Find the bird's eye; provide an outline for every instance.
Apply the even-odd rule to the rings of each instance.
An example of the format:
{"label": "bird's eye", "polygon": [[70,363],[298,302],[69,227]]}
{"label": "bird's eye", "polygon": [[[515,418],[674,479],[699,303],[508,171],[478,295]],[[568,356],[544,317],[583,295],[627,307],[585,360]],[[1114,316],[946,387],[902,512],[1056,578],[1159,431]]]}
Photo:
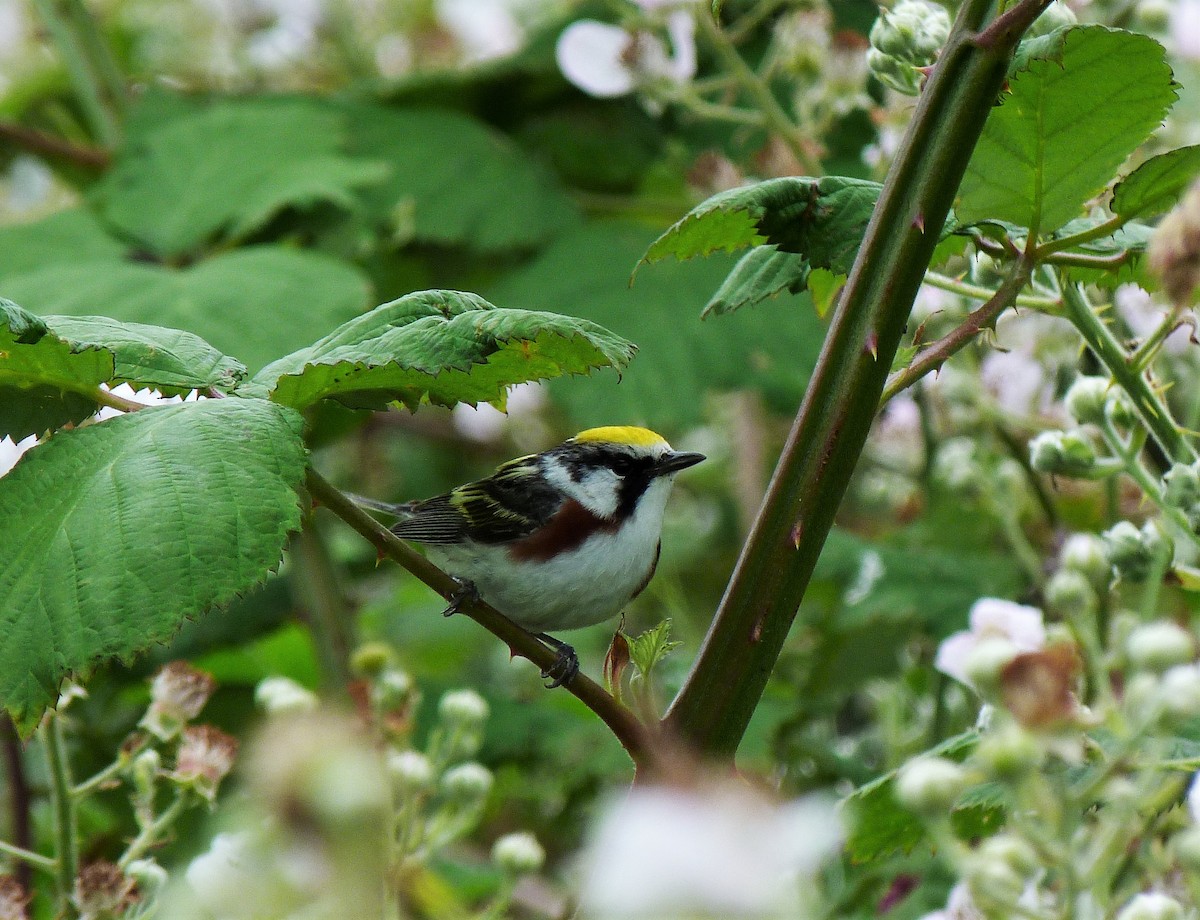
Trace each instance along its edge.
{"label": "bird's eye", "polygon": [[633,468],[633,463],[631,458],[624,456],[616,456],[611,461],[611,469],[619,476],[623,477],[629,474]]}

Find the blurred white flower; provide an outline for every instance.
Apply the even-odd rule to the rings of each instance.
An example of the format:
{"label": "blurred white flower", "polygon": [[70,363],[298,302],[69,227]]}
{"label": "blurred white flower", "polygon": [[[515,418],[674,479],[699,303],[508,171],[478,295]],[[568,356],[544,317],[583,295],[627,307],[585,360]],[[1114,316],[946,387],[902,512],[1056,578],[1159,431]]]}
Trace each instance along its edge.
{"label": "blurred white flower", "polygon": [[7,436],[0,438],[0,477],[9,472],[25,452],[36,446],[39,442],[37,435],[31,435],[17,442],[13,442],[11,438]]}
{"label": "blurred white flower", "polygon": [[896,154],[903,136],[903,130],[900,126],[885,125],[880,128],[876,141],[864,147],[861,153],[861,158],[864,164],[874,169],[889,164]]}
{"label": "blurred white flower", "polygon": [[1187,808],[1190,816],[1193,823],[1200,824],[1200,772],[1197,772],[1194,776],[1188,791],[1186,799]]}
{"label": "blurred white flower", "polygon": [[951,889],[944,909],[924,915],[920,920],[984,920],[984,915],[975,904],[965,883],[960,882]]}
{"label": "blurred white flower", "polygon": [[778,805],[731,781],[698,789],[636,787],[622,800],[610,807],[601,819],[584,854],[581,914],[593,920],[621,920],[714,917],[724,918],[793,916],[801,891],[799,878],[812,873],[839,846],[844,833],[832,802],[812,797]]}
{"label": "blurred white flower", "polygon": [[474,407],[464,403],[457,404],[453,410],[452,423],[457,432],[470,440],[484,443],[493,442],[499,439],[514,420],[534,415],[544,407],[546,399],[544,389],[538,383],[524,383],[511,387],[508,393],[505,413],[484,402]]}
{"label": "blurred white flower", "polygon": [[1182,57],[1191,61],[1200,61],[1200,0],[1176,0],[1172,7],[1170,17],[1170,31],[1175,51]]}
{"label": "blurred white flower", "polygon": [[1041,406],[1046,384],[1046,373],[1043,365],[1024,351],[992,351],[985,356],[980,366],[980,377],[985,387],[993,396],[1004,411],[1016,415],[1026,415],[1036,411]]}
{"label": "blurred white flower", "polygon": [[438,20],[454,37],[463,51],[464,61],[481,62],[505,57],[521,49],[525,39],[525,33],[514,12],[514,0],[436,0],[435,10]]}
{"label": "blurred white flower", "polygon": [[323,15],[322,0],[253,0],[250,6],[267,15],[274,17],[274,23],[252,34],[247,44],[247,55],[252,62],[263,69],[273,69],[291,65],[314,50],[318,30]]}
{"label": "blurred white flower", "polygon": [[980,646],[998,640],[1007,641],[1017,653],[1035,651],[1045,646],[1046,636],[1042,610],[998,598],[982,598],[973,605],[969,614],[969,629],[955,633],[943,640],[938,648],[935,659],[935,667],[945,674],[969,686],[973,686],[967,675],[967,662]]}
{"label": "blurred white flower", "polygon": [[[26,46],[29,39],[27,32],[28,24],[21,0],[0,0],[0,59],[11,57],[20,53]],[[0,88],[7,82],[0,77]]]}
{"label": "blurred white flower", "polygon": [[[1114,291],[1114,303],[1119,313],[1134,334],[1142,339],[1148,336],[1161,324],[1167,312],[1161,305],[1154,303],[1151,294],[1136,284],[1122,284]],[[1181,354],[1190,347],[1191,327],[1185,324],[1172,332],[1163,344],[1163,350],[1170,354]],[[1183,315],[1181,319],[1193,318],[1190,312]],[[1199,21],[1196,29],[1200,29]]]}
{"label": "blurred white flower", "polygon": [[660,80],[684,84],[696,74],[695,20],[687,10],[677,10],[667,15],[666,26],[674,53],[669,53],[660,38],[647,31],[630,32],[618,26],[591,20],[580,20],[569,25],[561,34],[556,46],[556,57],[560,70],[569,81],[590,95],[605,98],[625,95],[648,83]]}

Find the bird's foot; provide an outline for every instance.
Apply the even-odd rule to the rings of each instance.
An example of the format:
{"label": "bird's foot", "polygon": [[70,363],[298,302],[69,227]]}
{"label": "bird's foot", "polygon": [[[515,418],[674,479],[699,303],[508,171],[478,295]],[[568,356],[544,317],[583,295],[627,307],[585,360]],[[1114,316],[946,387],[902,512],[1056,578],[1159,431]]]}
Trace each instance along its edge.
{"label": "bird's foot", "polygon": [[569,684],[579,672],[580,664],[576,653],[572,646],[544,633],[538,633],[537,637],[554,649],[556,654],[556,658],[553,664],[547,669],[541,671],[541,677],[550,679],[550,683],[545,685],[547,689],[551,689]]}
{"label": "bird's foot", "polygon": [[443,616],[448,617],[460,611],[462,604],[469,602],[474,602],[480,600],[478,589],[472,581],[451,576],[456,585],[456,589],[452,593],[448,599],[448,605],[443,612]]}

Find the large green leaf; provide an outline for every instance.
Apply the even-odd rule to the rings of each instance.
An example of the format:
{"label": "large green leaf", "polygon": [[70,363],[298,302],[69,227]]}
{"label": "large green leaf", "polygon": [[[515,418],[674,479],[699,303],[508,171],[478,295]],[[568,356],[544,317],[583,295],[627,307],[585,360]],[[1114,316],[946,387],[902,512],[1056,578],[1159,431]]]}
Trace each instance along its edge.
{"label": "large green leaf", "polygon": [[957,216],[964,223],[996,218],[1047,233],[1079,215],[1086,201],[1102,190],[1128,155],[1159,125],[1177,94],[1162,46],[1147,36],[1095,26],[1079,26],[1038,39],[1036,53],[1010,81],[1010,92],[990,116],[960,188]]}
{"label": "large green leaf", "polygon": [[824,328],[806,297],[783,296],[777,310],[744,312],[721,326],[700,323],[696,316],[733,265],[730,257],[716,254],[702,261],[644,265],[631,289],[627,269],[637,261],[654,235],[646,227],[622,222],[596,222],[562,236],[527,267],[508,276],[486,292],[491,300],[543,309],[567,309],[637,342],[640,357],[619,380],[608,374],[551,383],[551,390],[577,426],[621,422],[645,422],[651,426],[680,427],[702,420],[711,391],[752,390],[762,393],[772,408],[793,413],[820,349]]}
{"label": "large green leaf", "polygon": [[720,315],[733,312],[743,307],[755,305],[786,292],[794,294],[806,290],[811,267],[803,255],[781,251],[773,246],[757,246],[741,258],[703,310],[703,316]]}
{"label": "large green leaf", "polygon": [[0,292],[5,291],[9,278],[54,264],[65,262],[119,262],[125,255],[125,247],[110,235],[89,211],[82,207],[57,213],[34,222],[0,227]]}
{"label": "large green leaf", "polygon": [[135,121],[145,131],[129,137],[112,170],[95,188],[89,197],[111,223],[164,258],[186,253],[222,234],[240,236],[254,230],[284,206],[324,201],[350,207],[354,190],[383,180],[388,169],[379,162],[350,159],[340,152],[346,136],[345,124],[333,110],[299,99],[225,100],[203,110],[159,122]]}
{"label": "large green leaf", "polygon": [[16,440],[81,420],[95,412],[97,407],[91,396],[100,383],[111,381],[114,371],[114,357],[111,352],[92,346],[77,346],[51,333],[46,322],[0,297],[0,436],[10,436]]}
{"label": "large green leaf", "polygon": [[1153,216],[1173,207],[1200,172],[1200,144],[1174,150],[1147,160],[1116,185],[1111,203],[1112,212],[1128,219]]}
{"label": "large green leaf", "polygon": [[299,414],[266,401],[226,398],[148,409],[58,434],[28,453],[0,483],[0,531],[22,537],[6,541],[0,564],[0,702],[26,732],[33,727],[65,676],[109,657],[127,658],[174,633],[182,622],[255,586],[278,564],[288,533],[298,527],[300,515],[297,493],[306,465]]}
{"label": "large green leaf", "polygon": [[38,314],[109,315],[121,321],[176,327],[192,332],[254,369],[309,343],[337,325],[362,312],[368,306],[369,284],[360,272],[347,263],[320,254],[281,247],[263,246],[236,250],[183,269],[118,262],[62,262],[4,280],[4,292]]}
{"label": "large green leaf", "polygon": [[499,133],[466,115],[432,109],[394,109],[372,104],[358,104],[343,109],[350,125],[349,152],[391,165],[389,181],[366,192],[365,199],[379,218],[388,222],[398,239],[446,245],[461,245],[484,251],[531,247],[544,242],[579,221],[578,209],[551,173]]}
{"label": "large green leaf", "polygon": [[782,251],[804,255],[811,267],[828,268],[840,273],[849,271],[881,188],[877,182],[837,176],[816,178],[784,177],[722,192],[703,202],[665,232],[647,249],[643,261],[652,262],[671,256],[679,259],[770,243]]}
{"label": "large green leaf", "polygon": [[17,439],[83,420],[99,407],[95,394],[100,383],[112,386],[127,382],[137,388],[153,387],[168,395],[206,388],[230,389],[245,375],[245,368],[189,332],[139,324],[124,324],[105,317],[34,316],[0,297],[0,433]]}
{"label": "large green leaf", "polygon": [[397,401],[414,408],[424,400],[443,405],[502,401],[507,387],[517,383],[586,372],[598,367],[624,368],[633,356],[634,346],[591,322],[557,314],[496,308],[478,295],[452,291],[428,291],[411,294],[381,306],[343,325],[311,346],[270,364],[253,381],[270,389],[273,400],[301,409],[330,396],[349,405],[379,409]]}

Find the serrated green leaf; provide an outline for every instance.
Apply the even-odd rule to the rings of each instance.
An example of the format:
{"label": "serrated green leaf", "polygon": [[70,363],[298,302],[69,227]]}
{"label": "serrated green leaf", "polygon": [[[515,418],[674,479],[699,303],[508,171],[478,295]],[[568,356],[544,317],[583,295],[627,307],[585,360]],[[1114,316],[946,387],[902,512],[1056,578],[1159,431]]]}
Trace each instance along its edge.
{"label": "serrated green leaf", "polygon": [[804,296],[788,307],[787,322],[781,322],[776,310],[742,311],[736,320],[718,325],[699,323],[697,314],[734,264],[731,257],[718,254],[701,261],[660,263],[640,269],[637,283],[630,288],[627,267],[643,253],[655,234],[643,226],[627,222],[598,221],[561,236],[535,260],[484,292],[492,301],[553,310],[568,304],[571,313],[591,320],[639,344],[639,358],[618,381],[610,374],[550,383],[551,392],[578,428],[621,421],[674,429],[700,420],[710,391],[754,389],[763,395],[773,409],[794,412],[823,340],[824,328]]}
{"label": "serrated green leaf", "polygon": [[51,333],[45,322],[4,298],[0,298],[0,435],[19,440],[31,434],[41,434],[70,422],[79,422],[96,411],[97,405],[91,395],[101,383],[112,379],[115,359],[110,351],[84,345],[78,347]]}
{"label": "serrated green leaf", "polygon": [[795,253],[783,252],[772,246],[757,246],[741,258],[703,310],[702,318],[730,313],[743,307],[756,305],[785,292],[796,294],[806,289],[810,267],[804,256]]}
{"label": "serrated green leaf", "polygon": [[62,262],[5,280],[5,293],[38,314],[90,315],[100,311],[121,321],[184,329],[198,335],[224,353],[234,355],[253,370],[314,340],[331,328],[362,312],[368,305],[369,282],[349,264],[322,254],[272,246],[239,249],[182,269],[118,262]]}
{"label": "serrated green leaf", "polygon": [[53,264],[69,260],[73,262],[119,262],[124,258],[126,247],[107,233],[91,212],[83,208],[75,208],[54,214],[34,222],[0,227],[0,279],[4,279],[6,290],[8,279]]}
{"label": "serrated green leaf", "polygon": [[332,110],[300,99],[225,100],[199,112],[184,114],[164,122],[134,121],[145,130],[131,135],[109,174],[92,191],[89,198],[111,224],[165,258],[184,254],[222,235],[243,234],[257,227],[283,206],[321,201],[348,204],[354,190],[381,180],[387,169],[376,163],[352,160],[340,152],[347,133],[343,120]]}
{"label": "serrated green leaf", "polygon": [[637,675],[644,676],[651,675],[657,665],[673,651],[680,646],[680,642],[670,640],[672,621],[668,618],[635,637],[628,637],[630,661],[637,670]]}
{"label": "serrated green leaf", "polygon": [[423,401],[449,406],[461,402],[474,403],[502,400],[507,387],[518,383],[586,372],[601,367],[623,368],[633,357],[634,346],[591,322],[557,314],[497,308],[476,294],[451,291],[428,291],[411,294],[381,306],[343,325],[311,346],[276,361],[257,374],[254,382],[269,389],[273,400],[300,409],[331,396],[352,407],[381,409],[397,401],[413,408]]}
{"label": "serrated green leaf", "polygon": [[670,256],[681,259],[769,243],[786,252],[802,254],[811,266],[848,272],[881,188],[877,182],[830,175],[816,179],[805,177],[784,177],[722,192],[703,202],[659,237],[647,250],[641,261],[654,262]]}
{"label": "serrated green leaf", "polygon": [[279,562],[288,533],[300,524],[297,493],[307,464],[299,414],[265,401],[230,398],[148,409],[57,434],[28,454],[0,483],[0,531],[23,534],[0,554],[0,702],[27,733],[53,699],[64,676],[110,657],[128,658],[171,635],[182,622],[257,585]]}
{"label": "serrated green leaf", "polygon": [[351,104],[341,109],[349,124],[347,152],[387,163],[391,169],[389,180],[364,192],[364,200],[379,220],[390,224],[402,243],[411,240],[443,245],[462,245],[481,252],[534,247],[579,222],[579,210],[552,174],[502,134],[461,113],[431,109],[397,109],[371,104]]}
{"label": "serrated green leaf", "polygon": [[1110,207],[1113,213],[1128,219],[1153,216],[1168,210],[1176,204],[1182,195],[1200,173],[1200,144],[1174,150],[1149,159],[1118,183],[1115,187]]}
{"label": "serrated green leaf", "polygon": [[1103,189],[1125,158],[1158,126],[1177,95],[1163,47],[1148,36],[1090,25],[1071,28],[1039,39],[1036,58],[1029,58],[1026,68],[1011,77],[1009,94],[990,116],[960,188],[956,214],[967,224],[990,218],[1004,220],[1045,233],[1078,216],[1085,202]]}

